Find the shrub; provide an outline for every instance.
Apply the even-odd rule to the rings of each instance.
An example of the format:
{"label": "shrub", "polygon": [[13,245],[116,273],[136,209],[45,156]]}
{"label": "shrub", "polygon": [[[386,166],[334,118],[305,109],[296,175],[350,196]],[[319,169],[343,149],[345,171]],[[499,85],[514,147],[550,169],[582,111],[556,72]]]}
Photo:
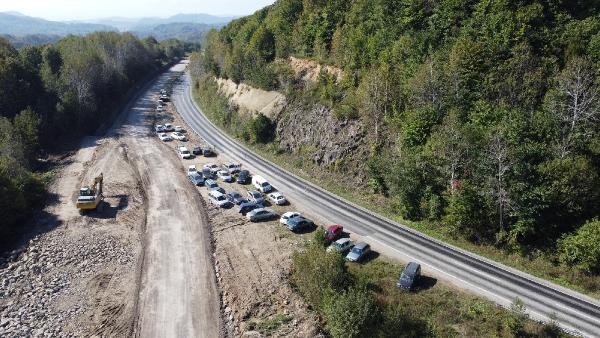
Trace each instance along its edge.
{"label": "shrub", "polygon": [[263,144],[271,142],[274,139],[275,133],[274,129],[275,127],[272,121],[267,117],[260,113],[250,122],[249,127],[250,138],[252,142],[257,143],[263,143]]}
{"label": "shrub", "polygon": [[564,237],[559,242],[560,260],[566,264],[573,265],[579,269],[588,273],[600,271],[600,244],[600,220],[596,219],[586,223],[578,229],[575,233]]}
{"label": "shrub", "polygon": [[291,277],[291,282],[304,297],[313,308],[319,308],[322,304],[325,294],[330,291],[340,291],[344,289],[348,283],[348,278],[344,259],[341,255],[333,253],[327,253],[321,245],[313,243],[307,247],[306,251],[295,252],[292,257],[292,265],[293,271]]}
{"label": "shrub", "polygon": [[337,338],[342,338],[363,337],[368,336],[371,329],[378,314],[378,310],[373,298],[366,289],[353,288],[336,295],[329,295],[324,303],[323,312],[323,316],[326,322],[326,327],[332,337]]}

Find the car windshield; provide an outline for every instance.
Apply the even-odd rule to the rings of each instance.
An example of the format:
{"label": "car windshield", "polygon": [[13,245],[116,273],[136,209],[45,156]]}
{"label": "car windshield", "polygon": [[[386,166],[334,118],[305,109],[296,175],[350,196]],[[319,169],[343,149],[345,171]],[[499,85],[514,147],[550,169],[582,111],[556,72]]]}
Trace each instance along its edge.
{"label": "car windshield", "polygon": [[223,197],[222,195],[218,197],[217,198],[218,201],[222,201],[226,199],[224,195]]}
{"label": "car windshield", "polygon": [[360,254],[362,253],[363,249],[356,247],[355,246],[352,250],[353,253]]}
{"label": "car windshield", "polygon": [[185,150],[184,151],[183,149],[182,154],[189,154],[189,151]]}
{"label": "car windshield", "polygon": [[330,229],[328,229],[324,232],[328,235],[333,235],[334,233],[334,231]]}
{"label": "car windshield", "polygon": [[269,185],[267,182],[264,182],[260,185],[263,187],[265,187]]}

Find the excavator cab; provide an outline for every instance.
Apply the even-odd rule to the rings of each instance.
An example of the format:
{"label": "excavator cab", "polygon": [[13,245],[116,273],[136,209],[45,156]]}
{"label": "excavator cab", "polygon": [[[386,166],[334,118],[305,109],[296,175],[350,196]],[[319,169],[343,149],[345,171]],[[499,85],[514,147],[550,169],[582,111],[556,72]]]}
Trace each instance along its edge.
{"label": "excavator cab", "polygon": [[98,209],[101,204],[103,200],[102,190],[103,186],[103,173],[96,177],[90,186],[85,186],[80,188],[76,206],[81,212]]}

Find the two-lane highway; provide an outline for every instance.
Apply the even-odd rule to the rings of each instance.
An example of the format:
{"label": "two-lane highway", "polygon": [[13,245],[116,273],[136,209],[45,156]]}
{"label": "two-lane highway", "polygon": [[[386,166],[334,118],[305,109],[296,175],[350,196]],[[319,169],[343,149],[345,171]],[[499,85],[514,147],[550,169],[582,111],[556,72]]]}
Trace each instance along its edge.
{"label": "two-lane highway", "polygon": [[280,190],[286,194],[293,203],[301,204],[317,216],[332,222],[343,224],[351,231],[356,232],[386,246],[400,258],[419,261],[427,269],[462,288],[468,289],[503,306],[508,306],[518,297],[525,305],[528,312],[533,318],[541,320],[550,320],[553,316],[561,326],[570,331],[575,331],[588,336],[600,336],[600,303],[591,298],[508,267],[441,242],[395,222],[373,213],[326,191],[261,158],[228,136],[208,120],[192,99],[189,75],[175,90],[174,101],[178,111],[192,129],[220,152],[225,153],[255,173],[259,173]]}

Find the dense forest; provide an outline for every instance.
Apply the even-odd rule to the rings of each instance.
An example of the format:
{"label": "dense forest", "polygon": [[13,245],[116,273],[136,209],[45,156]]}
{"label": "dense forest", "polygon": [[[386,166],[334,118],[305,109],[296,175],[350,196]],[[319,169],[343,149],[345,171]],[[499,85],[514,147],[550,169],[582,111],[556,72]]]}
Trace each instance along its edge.
{"label": "dense forest", "polygon": [[[555,258],[586,273],[598,273],[600,268],[600,138],[600,8],[596,1],[548,0],[408,0],[279,0],[274,4],[208,35],[204,53],[196,55],[197,75],[208,81],[214,76],[247,83],[261,88],[281,90],[290,96],[312,97],[332,108],[339,119],[360,119],[369,131],[368,185],[374,193],[386,196],[396,212],[406,219],[438,224],[454,235],[476,243],[490,244],[507,250],[526,253],[538,249],[557,253]],[[310,59],[342,69],[345,75],[340,81],[323,72],[314,86],[295,80],[287,60],[291,56]]]}
{"label": "dense forest", "polygon": [[178,56],[183,56],[186,45],[175,40],[170,40],[159,43],[153,38],[140,40],[130,34],[120,34],[112,32],[99,32],[84,36],[69,36],[54,44],[25,47],[17,50],[6,40],[0,38],[0,220],[0,236],[2,244],[13,235],[18,233],[34,207],[44,201],[44,175],[37,159],[40,153],[60,146],[61,142],[75,139],[83,134],[93,132],[105,119],[110,117],[122,102],[127,91],[151,72]]}

